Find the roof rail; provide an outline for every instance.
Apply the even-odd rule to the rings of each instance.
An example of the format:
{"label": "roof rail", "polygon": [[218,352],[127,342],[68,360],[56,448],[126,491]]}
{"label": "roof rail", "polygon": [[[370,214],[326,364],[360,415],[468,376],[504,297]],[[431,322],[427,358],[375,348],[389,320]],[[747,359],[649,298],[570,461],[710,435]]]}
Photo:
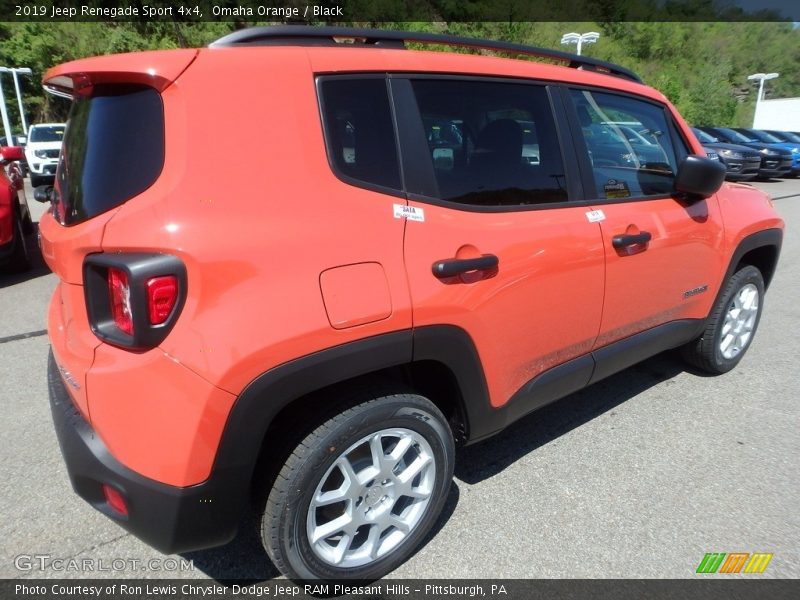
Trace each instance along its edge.
{"label": "roof rail", "polygon": [[458,36],[431,33],[344,27],[283,25],[279,26],[255,27],[239,30],[223,37],[210,44],[211,48],[238,46],[291,45],[337,45],[337,38],[352,39],[359,44],[387,48],[405,48],[406,42],[413,42],[492,50],[513,54],[532,56],[566,62],[569,67],[602,72],[641,83],[641,78],[632,71],[612,63],[561,51],[507,42],[494,41]]}

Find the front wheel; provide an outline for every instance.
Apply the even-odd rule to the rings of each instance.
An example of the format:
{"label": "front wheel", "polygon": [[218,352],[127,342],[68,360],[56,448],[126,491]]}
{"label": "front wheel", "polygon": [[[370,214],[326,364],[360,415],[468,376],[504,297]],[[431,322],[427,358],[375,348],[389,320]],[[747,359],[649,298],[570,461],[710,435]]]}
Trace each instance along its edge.
{"label": "front wheel", "polygon": [[721,374],[731,370],[738,364],[751,344],[761,317],[765,287],[761,272],[754,266],[745,266],[735,273],[726,283],[709,316],[704,333],[697,339],[682,348],[683,355],[690,364],[710,374]]}
{"label": "front wheel", "polygon": [[377,579],[390,572],[410,556],[434,524],[442,509],[452,480],[454,456],[453,436],[445,418],[429,400],[412,393],[378,397],[351,408],[321,424],[298,445],[285,463],[270,492],[261,526],[263,544],[275,566],[290,579]]}

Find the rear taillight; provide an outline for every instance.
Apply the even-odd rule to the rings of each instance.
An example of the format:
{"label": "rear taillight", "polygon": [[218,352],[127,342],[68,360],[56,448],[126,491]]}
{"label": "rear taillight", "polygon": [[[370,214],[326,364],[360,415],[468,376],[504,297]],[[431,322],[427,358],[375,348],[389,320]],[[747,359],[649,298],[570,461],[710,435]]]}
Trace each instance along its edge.
{"label": "rear taillight", "polygon": [[171,313],[178,299],[178,285],[176,276],[162,276],[151,278],[146,282],[149,318],[150,324],[155,325],[161,324],[165,322]]}
{"label": "rear taillight", "polygon": [[121,347],[135,349],[147,349],[156,346],[166,337],[178,318],[186,296],[187,280],[185,267],[178,257],[164,254],[124,253],[104,253],[87,255],[84,264],[84,285],[88,317],[93,331],[100,339]]}
{"label": "rear taillight", "polygon": [[108,278],[109,298],[112,318],[115,324],[120,330],[129,335],[133,335],[133,323],[130,299],[130,290],[126,273],[121,270],[113,268],[108,268]]}

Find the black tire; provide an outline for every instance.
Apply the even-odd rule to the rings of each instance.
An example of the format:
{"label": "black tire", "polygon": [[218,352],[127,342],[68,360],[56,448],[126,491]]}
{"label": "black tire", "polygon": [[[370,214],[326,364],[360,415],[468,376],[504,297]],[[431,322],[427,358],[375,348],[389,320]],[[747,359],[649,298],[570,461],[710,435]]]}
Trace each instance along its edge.
{"label": "black tire", "polygon": [[24,234],[27,236],[34,234],[36,231],[36,226],[33,221],[31,216],[30,211],[28,211],[24,220],[22,224]]}
{"label": "black tire", "polygon": [[[262,541],[273,564],[290,579],[352,580],[375,580],[392,571],[411,555],[435,523],[440,514],[451,486],[454,460],[454,444],[451,431],[442,413],[426,398],[412,394],[397,394],[378,397],[354,406],[327,420],[306,436],[287,459],[270,492],[261,523]],[[367,564],[340,567],[322,557],[319,548],[338,536],[343,543],[346,533],[328,535],[313,546],[309,538],[310,519],[316,520],[325,508],[317,508],[310,518],[309,509],[313,499],[324,490],[323,481],[330,482],[343,459],[354,466],[353,474],[361,476],[374,464],[369,457],[360,458],[368,463],[364,470],[355,467],[352,457],[364,449],[372,448],[364,438],[374,435],[383,452],[391,452],[391,432],[409,432],[409,450],[401,452],[403,465],[398,461],[391,472],[410,468],[407,457],[411,452],[410,464],[424,453],[432,458],[433,471],[420,470],[420,474],[411,477],[412,485],[426,472],[428,501],[421,500],[419,510],[401,493],[388,494],[393,482],[379,474],[372,482],[354,485],[359,500],[344,500],[334,511],[368,513],[371,509],[383,519],[399,508],[400,516],[417,509],[417,520],[406,533],[392,526],[361,521],[347,539],[346,549],[369,553],[369,548],[390,544],[397,537],[401,540],[383,555],[366,558]],[[370,544],[366,538],[375,530],[377,541]],[[338,489],[351,490],[344,478]]]}
{"label": "black tire", "polygon": [[[744,266],[731,277],[724,286],[707,320],[703,334],[699,337],[681,348],[684,359],[691,365],[707,373],[716,375],[728,372],[740,362],[750,345],[757,329],[763,309],[764,292],[765,290],[763,276],[755,266]],[[735,299],[746,286],[754,286],[757,291],[757,312],[748,338],[735,355],[726,357],[721,349],[721,345],[726,316],[734,306]]]}
{"label": "black tire", "polygon": [[19,217],[18,213],[15,213],[14,226],[13,251],[9,258],[4,270],[10,273],[18,273],[26,271],[31,267],[30,257],[23,225]]}

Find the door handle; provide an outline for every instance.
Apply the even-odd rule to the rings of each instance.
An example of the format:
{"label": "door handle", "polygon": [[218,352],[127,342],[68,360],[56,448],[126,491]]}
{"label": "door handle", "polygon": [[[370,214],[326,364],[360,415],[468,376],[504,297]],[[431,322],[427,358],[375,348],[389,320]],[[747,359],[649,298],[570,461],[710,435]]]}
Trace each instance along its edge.
{"label": "door handle", "polygon": [[634,245],[638,245],[648,243],[652,238],[651,234],[647,231],[643,231],[638,234],[629,235],[627,234],[617,235],[612,238],[612,244],[614,248],[623,248]]}
{"label": "door handle", "polygon": [[500,261],[497,256],[490,254],[486,254],[476,258],[466,259],[451,259],[436,261],[432,266],[432,271],[434,276],[441,279],[473,271],[496,269]]}

